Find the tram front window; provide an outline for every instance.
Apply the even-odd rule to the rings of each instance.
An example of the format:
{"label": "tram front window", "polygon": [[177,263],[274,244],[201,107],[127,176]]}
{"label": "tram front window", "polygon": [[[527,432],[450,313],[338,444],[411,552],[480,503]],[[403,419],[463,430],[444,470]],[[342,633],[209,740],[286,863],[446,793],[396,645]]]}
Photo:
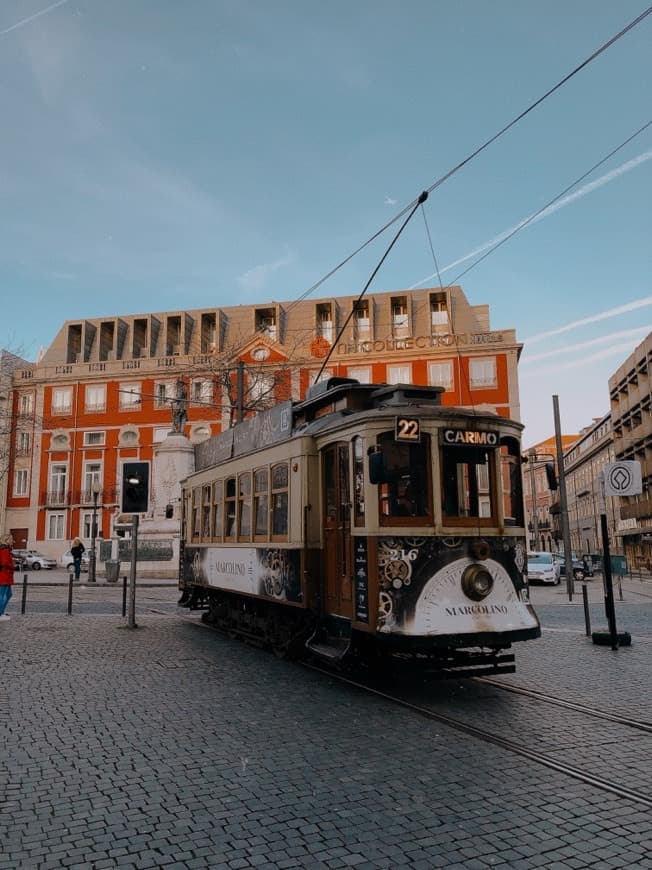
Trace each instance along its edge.
{"label": "tram front window", "polygon": [[488,451],[482,448],[470,447],[447,446],[442,448],[442,495],[444,519],[472,518],[476,519],[492,517],[493,494]]}
{"label": "tram front window", "polygon": [[383,433],[378,442],[384,456],[385,480],[379,484],[379,511],[381,524],[390,524],[397,518],[412,518],[420,522],[431,516],[430,480],[429,467],[429,439],[424,435],[422,442],[417,444],[407,444],[399,443],[394,440],[394,433]]}

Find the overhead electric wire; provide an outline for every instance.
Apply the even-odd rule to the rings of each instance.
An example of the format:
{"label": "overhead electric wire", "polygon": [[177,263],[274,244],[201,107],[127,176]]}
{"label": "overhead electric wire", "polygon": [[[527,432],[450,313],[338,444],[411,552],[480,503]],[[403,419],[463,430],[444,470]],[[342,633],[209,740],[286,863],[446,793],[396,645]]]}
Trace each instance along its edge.
{"label": "overhead electric wire", "polygon": [[[462,160],[437,180],[425,190],[430,194],[481,153],[588,65],[652,13],[652,6],[650,6],[618,32],[598,48],[553,86]],[[325,275],[305,291],[288,307],[288,311],[310,295],[359,253],[395,223],[399,220],[419,202],[415,199],[407,205],[387,223]]]}

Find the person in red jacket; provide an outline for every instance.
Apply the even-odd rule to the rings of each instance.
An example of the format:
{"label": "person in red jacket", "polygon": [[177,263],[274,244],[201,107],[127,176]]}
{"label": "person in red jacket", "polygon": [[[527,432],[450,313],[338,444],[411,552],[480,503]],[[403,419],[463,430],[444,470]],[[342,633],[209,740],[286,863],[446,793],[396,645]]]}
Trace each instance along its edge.
{"label": "person in red jacket", "polygon": [[11,552],[11,548],[13,540],[11,535],[4,535],[0,537],[0,620],[5,621],[11,619],[5,612],[6,607],[12,595],[12,588],[14,581],[14,564]]}

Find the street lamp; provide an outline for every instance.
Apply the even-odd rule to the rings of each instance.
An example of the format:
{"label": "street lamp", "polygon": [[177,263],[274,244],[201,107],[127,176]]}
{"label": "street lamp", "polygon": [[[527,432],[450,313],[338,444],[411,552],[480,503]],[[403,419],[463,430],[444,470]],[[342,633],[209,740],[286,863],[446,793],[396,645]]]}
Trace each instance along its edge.
{"label": "street lamp", "polygon": [[98,498],[101,491],[101,484],[96,478],[92,484],[93,507],[91,533],[91,546],[89,556],[89,573],[88,582],[96,582],[96,548],[97,526],[97,514]]}

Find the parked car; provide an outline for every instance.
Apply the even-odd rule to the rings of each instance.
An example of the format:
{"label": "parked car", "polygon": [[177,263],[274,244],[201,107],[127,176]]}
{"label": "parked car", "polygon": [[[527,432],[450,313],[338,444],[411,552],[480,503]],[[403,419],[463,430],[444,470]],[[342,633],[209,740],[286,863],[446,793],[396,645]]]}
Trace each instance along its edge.
{"label": "parked car", "polygon": [[[593,571],[588,571],[586,562],[582,559],[580,559],[573,555],[572,558],[572,564],[573,576],[575,580],[582,581],[588,576],[593,576]],[[565,557],[562,555],[555,554],[555,558],[559,565],[560,569],[560,576],[566,577],[566,568]]]}
{"label": "parked car", "polygon": [[560,580],[560,567],[553,553],[544,551],[542,552],[528,552],[527,557],[527,572],[529,581],[534,582],[549,583],[555,585],[559,584]]}
{"label": "parked car", "polygon": [[12,555],[14,559],[15,565],[19,570],[30,569],[36,570],[45,569],[52,569],[57,567],[56,560],[50,558],[34,550],[24,549],[12,550]]}
{"label": "parked car", "polygon": [[[74,558],[69,548],[59,559],[59,565],[69,571],[73,569],[74,565]],[[81,564],[81,571],[88,571],[90,558],[87,550],[85,550],[82,555]]]}

